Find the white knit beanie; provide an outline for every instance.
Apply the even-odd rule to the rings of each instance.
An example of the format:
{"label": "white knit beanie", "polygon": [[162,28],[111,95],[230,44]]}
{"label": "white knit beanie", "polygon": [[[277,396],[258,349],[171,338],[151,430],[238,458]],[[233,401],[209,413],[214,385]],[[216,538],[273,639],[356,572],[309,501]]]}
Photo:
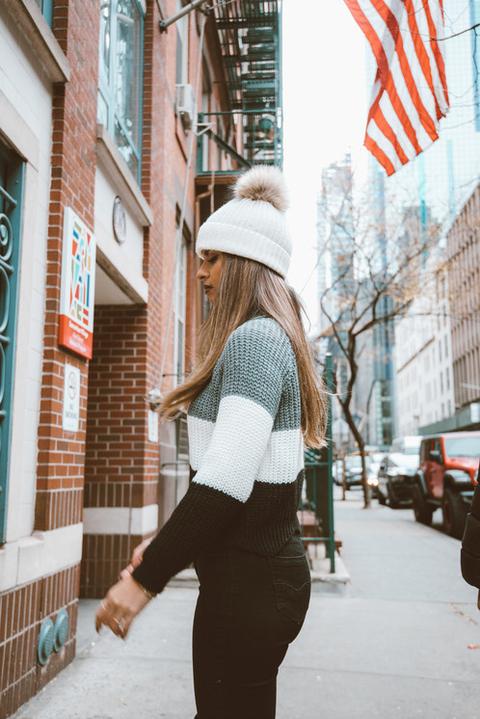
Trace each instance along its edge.
{"label": "white knit beanie", "polygon": [[291,258],[292,244],[286,226],[285,211],[287,207],[287,194],[283,174],[279,168],[266,165],[258,165],[248,170],[239,177],[234,187],[234,197],[209,216],[199,229],[197,237],[196,251],[199,256],[204,250],[216,250],[252,259],[264,264],[279,273],[282,277],[286,276]]}

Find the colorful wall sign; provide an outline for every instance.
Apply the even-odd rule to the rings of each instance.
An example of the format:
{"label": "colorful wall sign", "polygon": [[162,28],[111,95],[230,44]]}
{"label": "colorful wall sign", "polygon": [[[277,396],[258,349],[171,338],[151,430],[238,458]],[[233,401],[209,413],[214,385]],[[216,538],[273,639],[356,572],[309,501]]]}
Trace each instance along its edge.
{"label": "colorful wall sign", "polygon": [[64,236],[62,262],[62,276],[58,342],[62,346],[83,357],[91,359],[93,342],[93,326],[96,246],[93,234],[71,208],[67,207],[64,214]]}

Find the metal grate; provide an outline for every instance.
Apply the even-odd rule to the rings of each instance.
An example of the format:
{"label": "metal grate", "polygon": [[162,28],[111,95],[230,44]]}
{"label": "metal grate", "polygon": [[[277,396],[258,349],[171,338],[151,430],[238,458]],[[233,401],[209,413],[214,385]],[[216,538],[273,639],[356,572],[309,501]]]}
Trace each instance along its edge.
{"label": "metal grate", "polygon": [[23,165],[15,155],[0,144],[0,543],[5,541],[5,521],[7,498],[7,488],[12,398],[15,328],[17,297],[17,284],[19,249],[20,203],[22,184]]}

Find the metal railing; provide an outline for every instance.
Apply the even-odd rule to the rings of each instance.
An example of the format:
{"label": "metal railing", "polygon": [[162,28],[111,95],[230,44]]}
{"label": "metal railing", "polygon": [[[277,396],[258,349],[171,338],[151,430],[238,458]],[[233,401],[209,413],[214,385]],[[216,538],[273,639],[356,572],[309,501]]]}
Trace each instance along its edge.
{"label": "metal railing", "polygon": [[333,459],[331,394],[333,390],[333,360],[331,355],[327,353],[325,365],[325,382],[328,393],[327,426],[326,438],[328,444],[321,450],[308,449],[305,453],[305,484],[299,508],[299,518],[302,530],[302,538],[305,544],[312,543],[323,543],[326,548],[326,554],[330,562],[330,572],[335,573],[335,549],[333,487]]}
{"label": "metal railing", "polygon": [[228,112],[218,112],[198,113],[198,130],[197,175],[220,174],[230,174],[257,164],[264,164],[281,166],[283,157],[281,121],[274,110],[239,110]]}

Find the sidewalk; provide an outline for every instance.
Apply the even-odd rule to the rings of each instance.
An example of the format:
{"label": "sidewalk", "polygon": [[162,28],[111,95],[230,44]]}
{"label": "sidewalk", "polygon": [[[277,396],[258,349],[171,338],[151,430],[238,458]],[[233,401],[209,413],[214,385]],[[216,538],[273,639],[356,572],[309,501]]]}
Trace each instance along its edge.
{"label": "sidewalk", "polygon": [[[124,643],[104,628],[99,636],[94,630],[94,617],[99,600],[80,600],[79,617],[76,659],[41,692],[15,714],[13,719],[129,719],[193,719],[195,712],[190,656],[191,648],[191,631],[198,584],[194,570],[186,570],[175,578],[158,598],[148,605],[132,626],[128,639]],[[342,593],[349,577],[342,559],[337,556],[335,575],[329,575],[329,562],[321,557],[322,553],[319,547],[319,557],[315,560],[314,587],[309,617],[320,617],[319,604],[323,593]],[[305,716],[299,706],[292,710],[288,696],[297,694],[295,684],[302,681],[303,670],[299,672],[282,669],[281,682],[287,708],[278,707],[278,719],[292,719]],[[313,621],[310,628],[305,628],[296,643],[317,632]]]}
{"label": "sidewalk", "polygon": [[[459,543],[436,529],[414,523],[412,510],[393,511],[376,505],[367,512],[352,492],[349,501],[335,503],[338,534],[344,542],[343,556],[353,578],[341,591],[323,582],[315,582],[306,623],[298,639],[290,647],[279,674],[277,719],[478,719],[478,678],[480,674],[480,652],[468,648],[480,644],[480,614],[476,609],[476,594],[462,581],[459,570]],[[98,638],[92,624],[97,601],[81,602],[78,657],[73,664],[14,716],[20,719],[193,719],[195,713],[190,662],[191,626],[197,589],[186,585],[168,587],[137,619],[125,643],[105,631]]]}

